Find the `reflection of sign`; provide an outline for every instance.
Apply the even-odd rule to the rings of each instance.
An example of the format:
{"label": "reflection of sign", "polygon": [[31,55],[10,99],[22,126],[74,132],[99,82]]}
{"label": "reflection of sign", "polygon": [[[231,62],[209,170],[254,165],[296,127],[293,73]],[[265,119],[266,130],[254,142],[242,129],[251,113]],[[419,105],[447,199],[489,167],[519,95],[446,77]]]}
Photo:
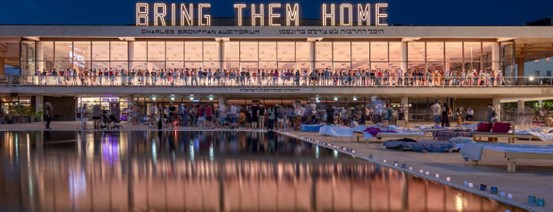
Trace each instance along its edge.
{"label": "reflection of sign", "polygon": [[302,89],[298,88],[241,88],[239,91],[239,92],[244,93],[300,93]]}

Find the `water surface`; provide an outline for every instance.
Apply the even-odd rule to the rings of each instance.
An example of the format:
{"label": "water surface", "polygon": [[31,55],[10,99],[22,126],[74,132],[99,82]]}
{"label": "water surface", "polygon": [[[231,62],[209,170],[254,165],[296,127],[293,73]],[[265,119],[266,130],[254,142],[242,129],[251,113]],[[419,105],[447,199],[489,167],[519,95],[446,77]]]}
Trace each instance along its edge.
{"label": "water surface", "polygon": [[315,145],[272,133],[238,132],[136,132],[0,132],[0,163],[2,170],[0,177],[0,211],[130,211],[351,211],[491,211],[520,210],[509,206],[446,186],[416,178],[394,170],[365,162]]}

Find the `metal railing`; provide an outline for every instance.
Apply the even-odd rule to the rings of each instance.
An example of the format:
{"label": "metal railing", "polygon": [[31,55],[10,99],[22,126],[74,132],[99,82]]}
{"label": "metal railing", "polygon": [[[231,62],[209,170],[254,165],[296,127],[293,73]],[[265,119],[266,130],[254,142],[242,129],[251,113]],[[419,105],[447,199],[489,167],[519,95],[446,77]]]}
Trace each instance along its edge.
{"label": "metal railing", "polygon": [[23,75],[21,76],[0,76],[0,86],[95,86],[112,86],[119,87],[123,86],[127,87],[132,86],[147,86],[166,87],[170,86],[181,87],[191,86],[216,87],[227,87],[231,86],[238,87],[263,87],[261,86],[274,87],[282,86],[291,87],[408,87],[533,87],[546,87],[553,86],[553,77],[536,77],[532,76],[499,78],[491,78],[475,77],[465,78],[451,77],[447,78],[441,77],[365,77],[333,76],[328,77],[320,76],[276,76],[254,77],[240,76],[218,77],[208,77],[186,76],[181,77],[139,76],[96,76],[78,77],[56,76],[33,76]]}

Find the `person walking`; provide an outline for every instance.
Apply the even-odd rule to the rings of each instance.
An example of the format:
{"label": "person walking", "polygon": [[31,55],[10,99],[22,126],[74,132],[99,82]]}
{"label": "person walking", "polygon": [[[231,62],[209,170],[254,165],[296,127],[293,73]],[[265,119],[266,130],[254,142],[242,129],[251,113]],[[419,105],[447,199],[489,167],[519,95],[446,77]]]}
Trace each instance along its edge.
{"label": "person walking", "polygon": [[444,127],[450,127],[450,123],[449,116],[451,116],[452,112],[447,103],[444,103],[444,105],[443,109],[441,113],[441,126]]}
{"label": "person walking", "polygon": [[52,122],[53,111],[53,107],[51,103],[50,102],[46,102],[45,105],[45,117],[46,125],[46,129],[51,129],[50,126],[51,120]]}
{"label": "person walking", "polygon": [[442,113],[441,103],[442,102],[438,101],[436,103],[431,106],[431,108],[430,108],[433,115],[434,123],[435,121],[435,126],[439,126],[439,125],[441,121],[441,111]]}

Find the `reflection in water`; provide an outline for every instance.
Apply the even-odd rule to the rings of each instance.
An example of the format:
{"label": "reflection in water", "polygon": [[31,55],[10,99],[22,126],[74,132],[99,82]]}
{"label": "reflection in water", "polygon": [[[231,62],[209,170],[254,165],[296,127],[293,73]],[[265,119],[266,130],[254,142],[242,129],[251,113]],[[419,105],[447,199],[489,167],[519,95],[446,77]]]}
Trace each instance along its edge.
{"label": "reflection in water", "polygon": [[268,133],[235,132],[53,132],[47,140],[43,132],[0,133],[0,163],[2,170],[0,177],[0,210],[90,211],[135,210],[248,211],[342,211],[346,210],[369,211],[490,211],[519,210],[490,200],[417,178],[389,169],[344,156],[334,151],[286,137]]}

